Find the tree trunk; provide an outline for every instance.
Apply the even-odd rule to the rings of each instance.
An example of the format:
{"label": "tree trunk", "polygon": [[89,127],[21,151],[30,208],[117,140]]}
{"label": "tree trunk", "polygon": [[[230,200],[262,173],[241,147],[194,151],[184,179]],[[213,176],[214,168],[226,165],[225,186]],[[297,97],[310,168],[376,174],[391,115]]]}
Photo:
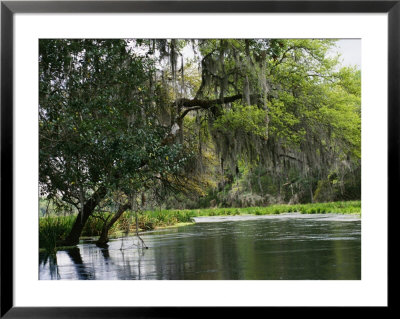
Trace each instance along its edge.
{"label": "tree trunk", "polygon": [[130,203],[123,204],[125,205],[120,206],[117,212],[107,224],[106,220],[103,226],[101,234],[98,240],[97,239],[96,245],[100,247],[105,247],[109,246],[107,244],[109,240],[108,235],[109,230],[125,211],[131,207]]}
{"label": "tree trunk", "polygon": [[88,219],[92,214],[94,210],[99,203],[105,196],[108,193],[105,187],[101,186],[84,205],[83,210],[78,213],[77,217],[73,226],[69,234],[62,245],[69,246],[74,246],[78,244],[83,229]]}
{"label": "tree trunk", "polygon": [[309,186],[310,192],[310,197],[311,203],[314,203],[313,193],[312,184],[311,182]]}
{"label": "tree trunk", "polygon": [[109,240],[108,235],[109,228],[107,223],[106,221],[103,225],[101,233],[99,238],[96,242],[96,245],[99,247],[104,247],[104,248],[108,247],[108,244],[107,244]]}

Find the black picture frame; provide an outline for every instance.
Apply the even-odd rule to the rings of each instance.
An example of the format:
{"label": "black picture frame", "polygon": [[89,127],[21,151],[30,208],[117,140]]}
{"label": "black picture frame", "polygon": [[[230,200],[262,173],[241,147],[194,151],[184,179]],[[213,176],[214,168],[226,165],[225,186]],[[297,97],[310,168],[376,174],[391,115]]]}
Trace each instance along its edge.
{"label": "black picture frame", "polygon": [[[254,311],[269,313],[281,313],[282,310],[275,307],[270,308],[234,309],[204,307],[194,310],[190,307],[155,307],[151,308],[141,307],[136,308],[126,307],[40,307],[34,308],[14,307],[13,298],[13,220],[12,216],[13,208],[13,52],[13,17],[15,13],[124,13],[128,12],[191,13],[210,12],[221,13],[225,12],[250,13],[262,12],[277,13],[388,13],[388,19],[388,163],[388,225],[393,225],[391,214],[399,213],[396,202],[398,196],[400,139],[399,111],[400,83],[400,0],[390,1],[310,1],[220,1],[167,1],[1,1],[1,282],[1,318],[141,318],[145,317],[162,318],[192,317],[192,315],[225,316],[232,310],[236,315],[240,309],[246,317],[251,317]],[[289,310],[295,310],[297,315],[303,314],[308,308],[299,308],[289,307]],[[388,307],[379,307],[388,311],[392,302],[388,298]],[[389,234],[388,241],[389,252],[391,239]],[[329,310],[334,314],[338,307]],[[326,307],[319,307],[322,311],[326,311]]]}

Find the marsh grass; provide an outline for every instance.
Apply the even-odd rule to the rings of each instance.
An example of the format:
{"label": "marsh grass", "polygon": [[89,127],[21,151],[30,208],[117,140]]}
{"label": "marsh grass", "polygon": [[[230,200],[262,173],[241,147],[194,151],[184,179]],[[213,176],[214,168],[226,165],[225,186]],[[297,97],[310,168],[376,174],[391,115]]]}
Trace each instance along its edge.
{"label": "marsh grass", "polygon": [[[138,214],[138,221],[139,231],[147,231],[159,228],[182,224],[192,223],[194,217],[207,216],[250,215],[267,215],[297,212],[303,214],[325,214],[329,213],[344,214],[361,214],[361,201],[344,201],[342,202],[316,203],[312,204],[282,205],[273,205],[265,207],[225,208],[214,208],[187,210],[161,210],[145,211]],[[51,216],[41,217],[39,221],[39,247],[44,249],[49,253],[55,253],[59,244],[67,235],[71,229],[77,215],[70,215],[68,216]],[[128,211],[113,225],[109,232],[110,238],[119,237],[127,233],[134,233],[136,225],[135,218],[135,213]],[[99,236],[103,223],[100,218],[90,217],[82,232],[82,236]],[[107,217],[107,212],[103,217]]]}
{"label": "marsh grass", "polygon": [[55,254],[60,241],[62,241],[67,235],[71,229],[75,220],[75,216],[64,216],[56,217],[48,215],[39,219],[39,247],[44,248],[48,254]]}
{"label": "marsh grass", "polygon": [[277,205],[273,205],[265,207],[228,208],[211,208],[205,209],[183,210],[176,210],[164,211],[164,214],[170,214],[172,213],[189,216],[190,218],[204,216],[214,216],[237,215],[263,215],[287,213],[291,213],[296,212],[304,214],[325,214],[329,213],[344,214],[361,214],[361,201],[344,201],[342,202],[314,203],[313,204]]}

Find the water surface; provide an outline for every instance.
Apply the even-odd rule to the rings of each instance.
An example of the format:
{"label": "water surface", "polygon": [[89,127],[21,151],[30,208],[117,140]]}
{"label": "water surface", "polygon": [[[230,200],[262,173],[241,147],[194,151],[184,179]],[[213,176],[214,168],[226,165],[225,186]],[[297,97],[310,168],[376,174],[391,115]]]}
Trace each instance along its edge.
{"label": "water surface", "polygon": [[108,249],[102,249],[95,246],[93,242],[83,242],[74,249],[58,252],[55,259],[46,258],[42,253],[39,257],[39,279],[52,279],[143,280],[311,280],[361,280],[361,220],[357,216],[328,214],[314,215],[305,215],[292,213],[268,216],[248,216],[202,217],[196,218],[196,224],[192,225],[144,233],[141,236],[149,248],[145,249],[139,248],[137,237],[128,237],[111,241]]}

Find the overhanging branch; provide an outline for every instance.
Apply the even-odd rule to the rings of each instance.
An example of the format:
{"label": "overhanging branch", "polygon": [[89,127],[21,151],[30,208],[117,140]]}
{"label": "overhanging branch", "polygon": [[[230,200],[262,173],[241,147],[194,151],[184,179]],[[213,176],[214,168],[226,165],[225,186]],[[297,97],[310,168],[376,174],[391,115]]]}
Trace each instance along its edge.
{"label": "overhanging branch", "polygon": [[181,114],[178,119],[183,119],[190,111],[202,109],[208,109],[216,105],[224,104],[233,102],[242,98],[242,94],[238,94],[236,95],[222,98],[211,100],[205,100],[194,98],[196,99],[188,99],[184,98],[176,100],[173,104],[185,108],[185,109]]}

